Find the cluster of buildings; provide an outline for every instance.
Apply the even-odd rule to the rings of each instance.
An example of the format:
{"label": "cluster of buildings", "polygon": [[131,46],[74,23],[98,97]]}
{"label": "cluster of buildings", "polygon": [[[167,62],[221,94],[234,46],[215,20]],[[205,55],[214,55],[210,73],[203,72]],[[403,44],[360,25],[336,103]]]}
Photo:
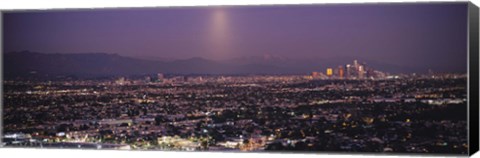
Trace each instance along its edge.
{"label": "cluster of buildings", "polygon": [[354,60],[352,64],[341,65],[335,68],[327,68],[325,72],[325,74],[321,72],[312,72],[310,77],[314,79],[372,79],[374,78],[379,79],[383,79],[385,78],[389,75],[385,73],[374,69],[370,67],[368,67],[366,63],[360,63],[356,60]]}
{"label": "cluster of buildings", "polygon": [[[235,76],[211,75],[200,76],[202,75],[174,75],[166,77],[161,73],[156,76],[158,77],[146,76],[143,78],[133,78],[119,77],[112,81],[109,80],[102,83],[102,84],[115,85],[140,85],[144,84],[155,85],[183,85],[187,84],[192,85],[204,84],[233,83],[240,83],[238,84],[247,83],[254,83],[277,82],[303,82],[307,80],[304,76],[296,75],[257,75]],[[88,81],[78,81],[88,85]]]}

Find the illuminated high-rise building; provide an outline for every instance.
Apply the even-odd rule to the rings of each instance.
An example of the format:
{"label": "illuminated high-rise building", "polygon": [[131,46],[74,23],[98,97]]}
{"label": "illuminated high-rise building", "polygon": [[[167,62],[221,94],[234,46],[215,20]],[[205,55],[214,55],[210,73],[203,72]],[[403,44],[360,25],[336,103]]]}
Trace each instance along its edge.
{"label": "illuminated high-rise building", "polygon": [[319,72],[312,72],[311,74],[312,78],[315,78],[313,79],[318,78],[319,78]]}
{"label": "illuminated high-rise building", "polygon": [[365,69],[363,65],[359,65],[358,70],[358,77],[359,79],[363,79],[365,76]]}
{"label": "illuminated high-rise building", "polygon": [[331,77],[333,74],[333,69],[331,68],[327,68],[326,73],[327,76]]}
{"label": "illuminated high-rise building", "polygon": [[355,71],[359,71],[359,65],[357,60],[354,60],[353,67],[354,65]]}
{"label": "illuminated high-rise building", "polygon": [[338,77],[339,76],[338,72],[338,68],[332,68],[333,72],[333,76],[332,74],[333,77]]}
{"label": "illuminated high-rise building", "polygon": [[344,78],[344,70],[342,66],[339,66],[338,69],[338,77],[342,79]]}
{"label": "illuminated high-rise building", "polygon": [[351,78],[352,70],[350,69],[352,69],[350,64],[347,64],[345,67],[345,75],[346,79],[350,79]]}

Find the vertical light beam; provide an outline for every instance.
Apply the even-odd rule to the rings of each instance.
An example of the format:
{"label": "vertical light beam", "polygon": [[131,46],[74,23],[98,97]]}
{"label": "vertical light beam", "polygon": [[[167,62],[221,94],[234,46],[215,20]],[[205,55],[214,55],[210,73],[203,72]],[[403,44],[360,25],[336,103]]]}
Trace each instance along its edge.
{"label": "vertical light beam", "polygon": [[210,49],[212,54],[214,58],[225,58],[229,54],[230,48],[230,42],[229,40],[230,34],[228,22],[228,16],[227,11],[223,8],[215,8],[215,9],[212,14],[211,19],[212,17],[211,26],[211,45]]}

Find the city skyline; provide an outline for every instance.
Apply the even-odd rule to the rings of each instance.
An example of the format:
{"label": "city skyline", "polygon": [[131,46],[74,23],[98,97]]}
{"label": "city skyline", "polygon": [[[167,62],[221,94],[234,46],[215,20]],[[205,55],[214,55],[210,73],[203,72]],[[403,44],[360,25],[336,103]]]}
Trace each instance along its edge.
{"label": "city skyline", "polygon": [[[211,60],[199,57],[182,60],[173,60],[165,61],[153,59],[144,59],[121,56],[117,54],[97,53],[67,54],[52,54],[24,51],[20,52],[8,53],[4,54],[5,64],[5,70],[4,74],[7,79],[40,79],[42,80],[69,77],[87,79],[121,76],[136,76],[150,74],[162,73],[176,75],[275,75],[301,75],[310,74],[313,72],[321,72],[325,73],[325,69],[331,68],[337,77],[339,72],[339,66],[344,72],[345,76],[340,76],[340,78],[354,76],[354,78],[370,78],[374,76],[423,74],[463,74],[467,71],[448,71],[442,70],[437,67],[430,67],[420,70],[416,70],[411,67],[406,67],[368,60],[344,58],[297,60],[292,60],[270,55],[246,57],[227,60]],[[358,61],[357,66],[354,67],[355,60]],[[358,73],[361,67],[363,73]]]}

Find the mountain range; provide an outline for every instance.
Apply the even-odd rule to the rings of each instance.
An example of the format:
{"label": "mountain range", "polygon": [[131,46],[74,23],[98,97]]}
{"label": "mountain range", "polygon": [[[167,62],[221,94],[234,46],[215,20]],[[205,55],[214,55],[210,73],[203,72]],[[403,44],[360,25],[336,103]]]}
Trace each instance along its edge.
{"label": "mountain range", "polygon": [[[296,60],[270,55],[255,56],[236,58],[222,61],[205,59],[200,57],[178,60],[170,60],[166,61],[135,58],[106,53],[80,53],[74,54],[44,53],[25,51],[13,52],[3,54],[4,68],[4,75],[5,79],[10,79],[30,77],[41,78],[52,78],[60,76],[71,76],[81,78],[87,78],[117,76],[144,75],[160,73],[169,74],[308,74],[313,71],[318,71],[322,72],[328,67],[335,67],[352,62],[354,58],[319,59],[310,59]],[[414,70],[409,68],[380,63],[372,61],[367,61],[370,66],[378,70],[396,73],[397,72],[408,72]]]}

